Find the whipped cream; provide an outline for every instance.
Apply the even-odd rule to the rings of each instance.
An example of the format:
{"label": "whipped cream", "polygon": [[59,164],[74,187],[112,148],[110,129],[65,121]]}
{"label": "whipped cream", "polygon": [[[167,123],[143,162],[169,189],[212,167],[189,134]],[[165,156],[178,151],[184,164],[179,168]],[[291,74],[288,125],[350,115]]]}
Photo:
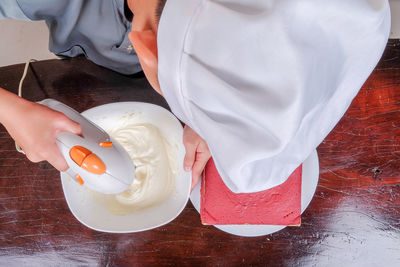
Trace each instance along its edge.
{"label": "whipped cream", "polygon": [[128,124],[111,129],[105,129],[108,134],[121,144],[128,153],[132,160],[135,167],[135,173],[136,177],[130,187],[125,191],[119,194],[113,195],[107,195],[95,192],[92,192],[95,199],[103,203],[111,212],[122,215],[154,206],[165,200],[171,193],[174,187],[175,180],[175,176],[177,172],[176,149],[168,143],[157,127],[151,124],[142,123],[140,124]]}

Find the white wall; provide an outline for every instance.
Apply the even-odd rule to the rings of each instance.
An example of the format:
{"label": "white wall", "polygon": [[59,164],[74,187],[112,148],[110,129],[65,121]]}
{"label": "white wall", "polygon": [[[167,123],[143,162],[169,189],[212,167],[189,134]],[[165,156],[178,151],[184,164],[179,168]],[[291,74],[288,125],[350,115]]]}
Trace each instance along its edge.
{"label": "white wall", "polygon": [[[44,59],[55,58],[57,57],[48,51],[48,30],[44,22],[28,22],[12,20],[0,20],[0,31],[1,35],[0,44],[0,66],[4,66],[19,63],[23,63],[32,58],[39,59],[37,60]],[[390,0],[392,12],[392,25],[391,38],[400,38],[400,0]]]}
{"label": "white wall", "polygon": [[400,37],[400,0],[389,0],[390,5],[391,9],[392,23],[391,34],[390,38],[399,39]]}
{"label": "white wall", "polygon": [[31,22],[12,20],[0,20],[0,31],[1,35],[0,42],[0,66],[13,65],[11,64],[23,63],[32,58],[40,60],[41,59],[57,58],[56,56],[48,51],[48,29],[43,21],[37,22]]}

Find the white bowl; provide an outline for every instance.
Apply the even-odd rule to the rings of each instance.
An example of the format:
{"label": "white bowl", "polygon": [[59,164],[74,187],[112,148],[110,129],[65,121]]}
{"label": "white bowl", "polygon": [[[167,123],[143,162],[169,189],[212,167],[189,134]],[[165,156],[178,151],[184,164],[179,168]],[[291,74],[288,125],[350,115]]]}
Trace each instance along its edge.
{"label": "white bowl", "polygon": [[176,176],[174,188],[171,194],[166,200],[155,206],[126,215],[118,215],[113,213],[98,201],[94,199],[92,194],[84,187],[72,180],[68,175],[61,173],[62,186],[67,203],[72,213],[80,222],[88,227],[98,231],[116,233],[126,233],[143,231],[155,228],[168,223],[174,219],[179,215],[186,205],[190,195],[191,177],[190,173],[185,172],[182,167],[185,151],[182,141],[183,128],[174,115],[165,109],[159,106],[151,104],[138,102],[119,102],[100,106],[87,110],[81,114],[101,127],[106,128],[118,126],[119,119],[127,115],[133,123],[150,123],[157,126],[170,145],[177,146],[177,156],[178,172]]}

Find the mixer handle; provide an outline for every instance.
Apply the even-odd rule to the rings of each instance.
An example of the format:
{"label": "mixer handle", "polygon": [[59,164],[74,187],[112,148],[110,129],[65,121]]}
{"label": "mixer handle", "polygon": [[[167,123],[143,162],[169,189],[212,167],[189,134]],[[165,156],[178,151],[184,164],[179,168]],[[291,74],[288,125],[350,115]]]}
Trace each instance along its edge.
{"label": "mixer handle", "polygon": [[82,136],[85,138],[89,137],[97,143],[106,142],[110,142],[110,137],[104,130],[100,128],[89,120],[85,118],[79,113],[75,110],[64,104],[56,100],[52,99],[45,99],[37,103],[39,103],[62,113],[72,120],[80,124],[82,128]]}

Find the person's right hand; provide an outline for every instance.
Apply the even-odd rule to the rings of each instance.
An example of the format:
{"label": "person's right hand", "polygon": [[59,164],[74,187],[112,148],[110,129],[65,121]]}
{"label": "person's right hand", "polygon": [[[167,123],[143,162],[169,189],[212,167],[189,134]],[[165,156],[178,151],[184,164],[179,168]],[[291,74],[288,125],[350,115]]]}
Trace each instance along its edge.
{"label": "person's right hand", "polygon": [[71,120],[63,114],[59,112],[42,105],[21,99],[14,105],[11,111],[7,112],[7,117],[3,118],[2,122],[5,127],[11,136],[26,154],[27,158],[33,162],[38,162],[46,160],[58,170],[63,171],[67,170],[68,166],[56,143],[56,135],[61,131],[71,132],[77,134],[81,134],[81,126],[77,123]]}

